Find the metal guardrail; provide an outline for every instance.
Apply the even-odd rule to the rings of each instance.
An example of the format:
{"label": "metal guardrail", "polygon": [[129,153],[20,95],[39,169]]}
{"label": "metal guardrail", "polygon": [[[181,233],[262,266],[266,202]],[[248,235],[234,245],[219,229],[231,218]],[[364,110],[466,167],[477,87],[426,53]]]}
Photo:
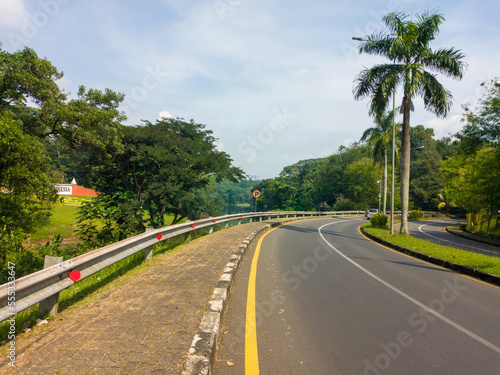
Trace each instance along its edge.
{"label": "metal guardrail", "polygon": [[[196,230],[208,227],[211,233],[214,226],[226,223],[226,228],[231,223],[241,224],[241,220],[259,221],[276,217],[318,216],[339,215],[364,215],[365,211],[308,212],[297,211],[283,211],[279,212],[264,212],[227,215],[189,222],[152,230],[89,252],[4,284],[0,286],[0,322],[6,320],[20,312],[36,304],[51,301],[57,305],[58,293],[78,282],[128,257],[141,251],[145,252],[145,259],[151,259],[153,246],[162,241],[182,235],[187,235]],[[73,270],[79,271],[81,276],[78,281],[73,281],[68,277]],[[44,311],[51,311],[50,307]]]}

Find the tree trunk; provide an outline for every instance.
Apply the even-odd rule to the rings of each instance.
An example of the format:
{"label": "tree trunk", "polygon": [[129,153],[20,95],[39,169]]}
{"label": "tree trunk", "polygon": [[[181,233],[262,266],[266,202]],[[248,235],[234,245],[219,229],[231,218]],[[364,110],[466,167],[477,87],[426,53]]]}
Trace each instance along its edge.
{"label": "tree trunk", "polygon": [[386,213],[387,193],[387,187],[388,175],[387,170],[388,166],[387,157],[387,148],[384,148],[384,163],[383,188],[383,211],[384,215]]}
{"label": "tree trunk", "polygon": [[402,139],[401,162],[401,223],[400,234],[409,234],[408,221],[409,197],[410,160],[410,109],[411,105],[405,94],[403,101],[403,120]]}

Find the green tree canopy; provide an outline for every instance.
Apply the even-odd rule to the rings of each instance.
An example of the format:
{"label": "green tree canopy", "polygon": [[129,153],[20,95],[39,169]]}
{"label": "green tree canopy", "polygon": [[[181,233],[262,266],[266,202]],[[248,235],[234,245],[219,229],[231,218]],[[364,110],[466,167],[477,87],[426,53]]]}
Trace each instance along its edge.
{"label": "green tree canopy", "polygon": [[471,110],[468,105],[464,106],[465,113],[462,119],[467,123],[460,132],[456,134],[461,150],[470,153],[475,151],[486,145],[492,145],[500,149],[500,86],[496,83],[500,81],[496,80],[486,85],[486,92],[479,102],[475,111]]}
{"label": "green tree canopy", "polygon": [[[224,152],[217,150],[212,132],[204,125],[196,123],[192,120],[187,122],[182,119],[162,119],[155,123],[147,122],[142,126],[122,127],[121,131],[124,151],[116,154],[106,164],[91,171],[93,182],[98,190],[106,194],[113,194],[119,191],[132,192],[136,200],[141,202],[149,214],[151,226],[156,227],[165,225],[164,215],[168,213],[175,215],[173,224],[185,217],[193,217],[195,210],[192,203],[198,194],[208,194],[200,191],[209,185],[212,177],[219,181],[224,178],[234,181],[243,176],[243,171],[231,165],[232,159]],[[196,210],[208,211],[213,202],[196,199],[199,204]]]}
{"label": "green tree canopy", "polygon": [[498,181],[500,181],[500,154],[494,149],[490,147],[486,147],[473,154],[458,154],[450,158],[444,162],[442,170],[445,180],[445,186],[456,204],[462,207],[471,213],[478,213],[483,212],[491,215],[497,212],[500,208],[500,189],[498,189]]}

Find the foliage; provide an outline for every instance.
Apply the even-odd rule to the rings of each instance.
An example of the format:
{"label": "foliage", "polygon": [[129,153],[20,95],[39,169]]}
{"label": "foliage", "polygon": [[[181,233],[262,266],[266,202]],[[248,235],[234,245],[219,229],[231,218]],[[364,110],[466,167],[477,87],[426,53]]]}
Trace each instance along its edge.
{"label": "foliage", "polygon": [[93,185],[106,196],[112,196],[120,192],[126,193],[130,203],[143,208],[149,216],[148,227],[161,227],[165,225],[165,214],[174,214],[173,225],[186,217],[195,218],[202,212],[217,212],[221,207],[220,198],[216,197],[214,188],[208,187],[213,179],[220,181],[225,178],[235,181],[243,175],[241,170],[231,165],[231,160],[227,154],[216,149],[215,139],[205,125],[198,124],[193,121],[187,122],[182,119],[163,119],[155,123],[145,122],[144,126],[126,127],[121,128],[123,152],[116,153],[104,164],[93,168],[89,173]]}
{"label": "foliage", "polygon": [[378,206],[379,185],[377,183],[383,173],[379,166],[373,166],[372,161],[368,158],[362,158],[362,159],[348,166],[344,175],[344,179],[347,185],[347,196],[354,202],[355,202],[358,209],[364,209],[371,206]]}
{"label": "foliage", "polygon": [[434,133],[432,129],[426,128],[421,125],[410,128],[411,140],[411,164],[410,169],[411,183],[409,189],[409,193],[412,206],[425,210],[436,210],[436,201],[442,189],[442,176],[440,172],[441,162],[441,156],[437,150],[437,142],[433,139]]}
{"label": "foliage", "polygon": [[116,93],[108,89],[101,91],[80,86],[77,95],[77,99],[67,100],[66,96],[59,88],[57,81],[64,76],[48,60],[39,58],[35,52],[28,47],[21,51],[10,53],[0,50],[0,112],[9,112],[22,123],[23,132],[42,139],[46,138],[57,139],[65,142],[71,149],[80,152],[86,152],[94,158],[102,158],[108,150],[121,148],[118,133],[118,123],[125,117],[117,110],[125,95]]}
{"label": "foliage", "polygon": [[422,218],[423,218],[424,214],[425,213],[419,210],[412,210],[410,213],[410,219],[413,220],[418,220]]}
{"label": "foliage", "polygon": [[223,178],[220,182],[216,183],[216,187],[217,195],[224,200],[226,206],[233,206],[239,204],[245,204],[250,203],[252,189],[256,182],[243,179],[237,183],[226,178]]}
{"label": "foliage", "polygon": [[476,153],[468,155],[464,154],[458,154],[450,158],[443,163],[442,172],[445,179],[444,184],[454,202],[471,213],[477,213],[484,212],[490,214],[497,212],[500,207],[500,189],[498,189],[498,182],[500,179],[500,152],[492,148],[483,148]]}
{"label": "foliage", "polygon": [[413,101],[416,96],[423,97],[425,108],[440,116],[445,117],[451,106],[452,96],[450,92],[444,88],[429,70],[444,74],[449,77],[461,79],[466,66],[463,61],[464,55],[458,50],[451,48],[443,48],[436,50],[432,50],[429,45],[435,38],[439,31],[439,27],[444,20],[443,16],[437,13],[426,13],[416,16],[416,20],[408,20],[408,16],[402,13],[390,13],[382,18],[389,33],[377,32],[364,38],[360,45],[360,51],[386,57],[394,63],[390,64],[380,64],[368,69],[364,69],[356,78],[354,92],[355,99],[370,98],[370,114],[377,116],[383,113],[387,109],[391,97],[395,92],[398,85],[403,85],[403,96],[401,107],[403,118],[401,163],[401,206],[402,214],[401,233],[408,233],[407,217],[409,198],[410,156],[410,112],[414,109]]}
{"label": "foliage", "polygon": [[388,220],[388,218],[385,214],[381,213],[377,213],[379,214],[372,215],[370,219],[370,224],[371,222],[372,227],[379,228],[386,228]]}
{"label": "foliage", "polygon": [[439,210],[443,210],[446,212],[448,212],[450,208],[456,207],[455,203],[452,199],[450,194],[447,188],[443,186],[441,193],[438,193],[436,203],[437,201],[437,207]]}
{"label": "foliage", "polygon": [[[61,247],[63,239],[57,234],[52,240],[44,245],[36,244],[27,244],[24,236],[21,232],[13,233],[0,232],[0,248],[8,247],[9,251],[6,255],[5,264],[12,263],[16,265],[16,279],[37,271],[43,269],[45,256],[61,256],[68,259],[78,255],[78,251],[73,247]],[[7,267],[4,267],[0,272],[0,284],[7,282],[8,278]]]}
{"label": "foliage", "polygon": [[331,211],[355,211],[356,209],[356,204],[349,199],[344,198],[340,198],[342,199],[337,200],[333,206]]}
{"label": "foliage", "polygon": [[466,153],[472,153],[486,146],[491,145],[497,148],[500,148],[500,88],[489,82],[486,86],[486,92],[480,100],[475,111],[470,110],[469,105],[464,106],[465,112],[462,119],[467,123],[460,132],[456,136],[459,141],[460,149]]}
{"label": "foliage", "polygon": [[[374,204],[378,193],[376,181],[381,178],[375,173],[381,174],[381,168],[373,167],[372,163],[367,157],[370,153],[370,147],[354,143],[348,147],[340,146],[337,153],[322,159],[305,160],[284,168],[277,178],[263,180],[253,187],[263,192],[258,202],[258,210],[303,210],[307,211],[318,210],[349,210],[366,209],[368,195]],[[364,174],[369,174],[368,180]],[[363,160],[360,165],[355,164]],[[373,187],[369,181],[373,181]]]}
{"label": "foliage", "polygon": [[[361,141],[368,141],[368,145],[373,146],[373,157],[375,162],[379,158],[383,159],[384,171],[383,176],[382,207],[382,211],[385,212],[387,206],[386,202],[387,198],[388,174],[388,157],[387,155],[390,148],[392,151],[392,139],[394,115],[395,115],[394,110],[386,113],[380,114],[375,117],[375,127],[369,128],[364,132],[360,140]],[[399,124],[395,124],[395,134],[400,131],[401,125]],[[400,142],[395,143],[396,152],[400,146]]]}
{"label": "foliage", "polygon": [[143,211],[140,202],[134,199],[133,193],[128,192],[109,195],[105,194],[94,197],[91,201],[85,202],[80,206],[78,219],[79,235],[87,248],[95,248],[104,246],[110,243],[118,241],[144,231],[145,228],[143,216]]}
{"label": "foliage", "polygon": [[46,173],[49,167],[49,161],[38,139],[23,132],[20,122],[13,120],[9,113],[0,113],[0,227],[9,233],[19,230],[30,232],[48,217],[50,205],[57,197],[54,189]]}

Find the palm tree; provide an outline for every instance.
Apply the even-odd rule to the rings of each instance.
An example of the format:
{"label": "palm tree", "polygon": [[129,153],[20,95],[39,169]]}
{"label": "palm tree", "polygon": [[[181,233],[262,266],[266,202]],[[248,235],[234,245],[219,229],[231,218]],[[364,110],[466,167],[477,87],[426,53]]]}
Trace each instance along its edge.
{"label": "palm tree", "polygon": [[376,65],[369,69],[364,69],[356,78],[353,92],[355,99],[370,98],[370,115],[378,115],[385,111],[393,94],[399,85],[403,85],[403,97],[401,107],[403,118],[401,162],[401,206],[402,216],[400,233],[409,234],[407,216],[408,212],[409,194],[410,151],[410,111],[414,110],[413,101],[416,96],[422,97],[426,109],[442,117],[446,116],[452,104],[452,96],[450,91],[446,89],[438,81],[435,74],[430,73],[427,69],[458,79],[462,78],[466,65],[463,60],[465,56],[460,50],[442,48],[434,51],[428,45],[439,32],[439,26],[445,20],[442,15],[435,13],[425,13],[414,20],[407,20],[407,15],[398,12],[386,14],[382,19],[389,30],[388,34],[378,32],[366,37],[360,44],[360,52],[384,56],[390,59],[394,63]]}
{"label": "palm tree", "polygon": [[[392,131],[393,111],[391,111],[375,117],[375,127],[368,128],[363,134],[359,142],[367,141],[368,145],[373,146],[373,154],[375,162],[381,156],[383,159],[384,164],[383,175],[383,212],[386,213],[387,183],[388,179],[387,174],[387,154],[388,150],[391,146],[392,140]],[[398,123],[396,127],[401,127]],[[397,151],[399,146],[395,146]]]}

